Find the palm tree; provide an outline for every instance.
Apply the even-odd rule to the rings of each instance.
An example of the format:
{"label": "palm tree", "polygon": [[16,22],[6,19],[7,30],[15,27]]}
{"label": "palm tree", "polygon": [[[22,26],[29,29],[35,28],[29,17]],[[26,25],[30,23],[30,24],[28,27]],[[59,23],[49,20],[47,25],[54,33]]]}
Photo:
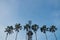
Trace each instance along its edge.
{"label": "palm tree", "polygon": [[32,29],[35,33],[36,40],[37,40],[37,34],[36,33],[39,27],[37,24],[33,24],[35,25],[32,25]]}
{"label": "palm tree", "polygon": [[16,24],[15,26],[16,36],[15,40],[17,40],[17,36],[20,29],[21,31],[22,27],[20,24]]}
{"label": "palm tree", "polygon": [[7,32],[5,40],[7,40],[8,34],[14,33],[13,32],[13,27],[11,26],[7,26],[7,28],[5,28],[5,32]]}
{"label": "palm tree", "polygon": [[24,26],[24,30],[26,30],[26,40],[27,40],[27,34],[30,28],[30,26],[31,25],[27,24]]}
{"label": "palm tree", "polygon": [[27,36],[28,34],[28,40],[32,40],[33,31],[32,33],[32,31],[28,31]]}
{"label": "palm tree", "polygon": [[26,28],[26,31],[29,31],[30,27],[29,23],[28,25],[27,23],[24,27],[24,31]]}
{"label": "palm tree", "polygon": [[53,33],[54,33],[54,35],[56,39],[57,40],[57,38],[55,32],[57,30],[56,26],[53,25],[51,26],[49,31]]}
{"label": "palm tree", "polygon": [[30,29],[31,31],[31,21],[28,21],[28,25],[27,23],[24,27],[24,30],[26,30],[26,40],[27,40],[27,36],[29,36],[27,34]]}
{"label": "palm tree", "polygon": [[45,34],[46,38],[46,40],[48,40],[46,33],[47,30],[48,32],[48,28],[46,28],[46,25],[44,25],[40,28],[41,32],[43,32]]}

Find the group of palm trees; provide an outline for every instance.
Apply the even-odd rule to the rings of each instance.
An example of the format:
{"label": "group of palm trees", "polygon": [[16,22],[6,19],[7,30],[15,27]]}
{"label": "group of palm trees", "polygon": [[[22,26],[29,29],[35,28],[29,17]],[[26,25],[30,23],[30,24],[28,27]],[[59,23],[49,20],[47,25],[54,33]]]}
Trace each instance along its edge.
{"label": "group of palm trees", "polygon": [[57,30],[56,26],[53,25],[49,28],[46,27],[46,25],[44,25],[41,27],[38,26],[40,25],[34,24],[32,26],[31,21],[29,21],[28,24],[27,23],[24,27],[23,25],[24,28],[22,28],[21,24],[15,24],[15,27],[11,26],[7,26],[7,28],[5,28],[5,32],[7,33],[6,36],[5,40],[7,40],[8,35],[13,33],[13,30],[17,31],[16,32],[16,36],[15,40],[17,40],[18,32],[23,29],[26,30],[26,40],[32,40],[32,39],[33,32],[31,31],[34,31],[36,39],[37,40],[37,30],[40,29],[40,31],[44,33],[46,37],[46,40],[48,40],[46,33],[46,31],[48,31],[54,33],[54,35],[56,39],[57,40],[57,38],[55,32]]}

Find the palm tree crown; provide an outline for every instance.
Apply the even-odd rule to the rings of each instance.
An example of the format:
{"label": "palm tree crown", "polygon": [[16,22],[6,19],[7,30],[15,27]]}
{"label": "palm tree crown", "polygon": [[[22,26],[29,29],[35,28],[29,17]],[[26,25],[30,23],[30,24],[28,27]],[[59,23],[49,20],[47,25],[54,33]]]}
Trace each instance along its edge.
{"label": "palm tree crown", "polygon": [[38,29],[40,27],[36,24],[33,24],[35,25],[32,25],[32,29],[35,33]]}
{"label": "palm tree crown", "polygon": [[32,31],[28,31],[27,35],[30,36],[34,35],[33,34],[33,32]]}
{"label": "palm tree crown", "polygon": [[46,25],[44,25],[40,28],[41,32],[46,33],[47,30],[48,32],[48,28],[46,28]]}
{"label": "palm tree crown", "polygon": [[15,31],[16,31],[20,32],[18,31],[22,29],[22,27],[20,24],[16,24],[15,27]]}
{"label": "palm tree crown", "polygon": [[24,27],[24,31],[26,29],[27,32],[30,28],[30,25],[28,24],[27,23]]}
{"label": "palm tree crown", "polygon": [[50,28],[50,32],[55,32],[57,29],[53,24]]}
{"label": "palm tree crown", "polygon": [[28,40],[32,40],[33,31],[32,33],[32,31],[28,31],[27,36],[28,34]]}
{"label": "palm tree crown", "polygon": [[7,26],[6,30],[4,31],[7,32],[9,34],[11,34],[13,31],[13,27],[11,26]]}

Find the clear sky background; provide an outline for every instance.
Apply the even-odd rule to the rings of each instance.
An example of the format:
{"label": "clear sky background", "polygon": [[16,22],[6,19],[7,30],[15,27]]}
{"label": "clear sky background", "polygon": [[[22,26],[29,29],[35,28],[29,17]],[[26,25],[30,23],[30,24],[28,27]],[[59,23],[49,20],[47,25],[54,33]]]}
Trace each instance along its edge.
{"label": "clear sky background", "polygon": [[[49,27],[54,24],[58,29],[56,32],[56,33],[58,40],[60,40],[60,0],[0,0],[0,40],[5,40],[6,34],[4,31],[7,26],[13,25],[13,26],[17,23],[21,23],[21,25],[26,25],[24,24],[28,23],[28,20],[32,20],[32,24],[36,23],[37,24],[41,27],[41,26],[46,25],[48,26],[46,27]],[[26,38],[24,37],[26,37],[25,33],[27,33],[23,30],[21,30],[18,35],[18,40],[26,40]],[[38,40],[45,40],[45,35],[44,34],[40,32],[40,30],[37,31]],[[55,40],[55,38],[53,34],[54,33],[47,32],[48,40]],[[8,36],[8,40],[15,40],[15,36],[16,34],[14,31],[14,33]],[[34,33],[33,38],[33,40],[35,40],[35,36],[34,38],[35,34]]]}

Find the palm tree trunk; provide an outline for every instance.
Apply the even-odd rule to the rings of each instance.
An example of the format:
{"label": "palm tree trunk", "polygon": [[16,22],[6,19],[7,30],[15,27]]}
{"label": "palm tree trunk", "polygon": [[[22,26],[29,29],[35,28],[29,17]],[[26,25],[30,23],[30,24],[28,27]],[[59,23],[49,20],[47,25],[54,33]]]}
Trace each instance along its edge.
{"label": "palm tree trunk", "polygon": [[7,32],[5,40],[7,40],[8,34]]}
{"label": "palm tree trunk", "polygon": [[28,36],[28,40],[32,40],[32,36]]}
{"label": "palm tree trunk", "polygon": [[26,40],[27,40],[28,35],[27,34],[27,30],[26,32]]}
{"label": "palm tree trunk", "polygon": [[48,40],[46,33],[45,32],[46,40]]}
{"label": "palm tree trunk", "polygon": [[15,40],[17,40],[18,32],[16,32],[16,36]]}
{"label": "palm tree trunk", "polygon": [[27,34],[26,36],[26,40],[27,40]]}
{"label": "palm tree trunk", "polygon": [[37,40],[37,35],[35,31],[35,35],[36,39]]}
{"label": "palm tree trunk", "polygon": [[57,40],[57,38],[55,32],[54,33],[55,39]]}

